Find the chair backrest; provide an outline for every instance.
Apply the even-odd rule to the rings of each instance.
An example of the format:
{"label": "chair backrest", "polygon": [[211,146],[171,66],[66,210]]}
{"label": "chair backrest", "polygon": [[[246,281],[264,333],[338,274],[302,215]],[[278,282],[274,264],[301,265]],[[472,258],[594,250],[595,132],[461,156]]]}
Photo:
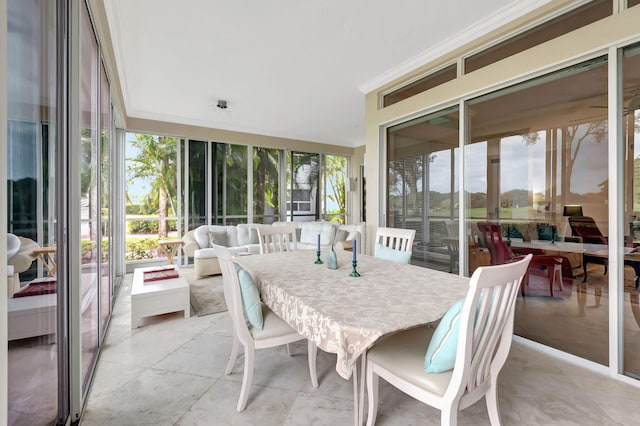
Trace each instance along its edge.
{"label": "chair backrest", "polygon": [[392,249],[405,252],[412,251],[413,242],[417,231],[409,229],[393,228],[379,227],[376,232],[375,243],[379,243],[386,247],[392,248]]}
{"label": "chair backrest", "polygon": [[490,261],[491,265],[498,265],[507,263],[512,261],[514,255],[512,251],[502,239],[502,231],[500,225],[494,223],[490,223],[477,223],[477,227],[484,243],[487,249],[489,250],[491,259]]}
{"label": "chair backrest", "polygon": [[297,238],[295,226],[274,226],[270,227],[262,227],[258,228],[258,233],[260,244],[260,250],[261,254],[288,251],[292,251],[297,249]]}
{"label": "chair backrest", "polygon": [[225,302],[229,313],[232,319],[233,326],[240,340],[244,343],[253,338],[248,328],[246,320],[243,311],[242,298],[239,280],[235,265],[232,259],[231,252],[226,248],[222,246],[214,246],[223,276],[223,285]]}
{"label": "chair backrest", "polygon": [[589,243],[604,244],[608,244],[607,238],[603,235],[592,217],[582,216],[569,216],[569,222],[573,234],[582,238],[584,242]]}
{"label": "chair backrest", "polygon": [[469,287],[461,313],[456,360],[450,383],[444,398],[461,398],[460,403],[461,407],[468,405],[463,402],[466,394],[471,399],[477,399],[478,392],[484,393],[489,389],[491,380],[497,380],[497,376],[506,361],[512,340],[515,302],[524,275],[533,256],[529,254],[520,261],[502,265],[477,268],[471,278]]}

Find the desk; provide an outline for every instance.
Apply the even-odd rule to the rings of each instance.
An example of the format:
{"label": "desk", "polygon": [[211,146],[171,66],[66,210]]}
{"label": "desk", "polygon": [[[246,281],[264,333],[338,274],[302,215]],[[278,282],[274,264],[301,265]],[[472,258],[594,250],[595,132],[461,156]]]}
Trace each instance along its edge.
{"label": "desk", "polygon": [[51,246],[49,247],[40,247],[32,250],[33,254],[37,255],[43,263],[46,268],[48,272],[48,276],[51,277],[55,276],[57,269],[57,265],[55,259],[55,254],[57,250],[56,246]]}
{"label": "desk", "polygon": [[[567,242],[552,242],[544,240],[533,240],[529,242],[511,240],[511,246],[524,248],[539,249],[545,251],[549,251],[581,253],[583,257],[582,263],[584,274],[583,282],[587,281],[587,265],[589,261],[595,263],[604,264],[606,269],[606,261],[608,258],[609,246],[604,244],[581,243]],[[625,247],[624,264],[633,268],[636,275],[635,280],[635,284],[636,290],[639,286],[640,274],[640,254],[631,247]]]}
{"label": "desk", "polygon": [[159,248],[159,252],[167,258],[167,263],[170,265],[174,263],[173,260],[176,255],[177,255],[179,248],[183,246],[184,242],[181,240],[161,240],[158,242]]}
{"label": "desk", "polygon": [[324,265],[315,265],[316,252],[311,250],[300,250],[291,252],[237,257],[233,260],[250,273],[259,285],[263,302],[301,334],[311,340],[320,348],[328,352],[337,354],[336,370],[341,377],[348,379],[353,375],[355,417],[358,424],[358,396],[357,359],[383,335],[438,320],[458,300],[464,297],[468,290],[469,278],[415,266],[397,263],[364,255],[358,255],[358,266],[359,278],[350,277],[352,252],[337,251],[339,270],[330,270]]}

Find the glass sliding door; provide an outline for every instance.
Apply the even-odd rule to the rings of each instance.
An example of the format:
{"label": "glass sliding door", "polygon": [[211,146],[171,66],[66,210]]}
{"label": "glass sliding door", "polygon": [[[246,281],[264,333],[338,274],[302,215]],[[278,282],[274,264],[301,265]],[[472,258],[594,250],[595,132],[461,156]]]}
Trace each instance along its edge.
{"label": "glass sliding door", "polygon": [[209,168],[208,151],[208,143],[202,141],[188,140],[186,149],[188,166],[185,171],[187,177],[186,182],[187,187],[185,205],[187,209],[187,224],[188,229],[194,229],[201,225],[207,224],[208,213],[207,202],[207,196],[210,186],[208,182],[208,172]]}
{"label": "glass sliding door", "polygon": [[101,303],[101,339],[104,338],[107,322],[111,311],[112,289],[113,278],[111,272],[111,246],[110,193],[111,160],[110,156],[111,144],[111,106],[109,90],[109,84],[103,63],[100,68],[100,164],[100,215],[101,227],[100,231],[101,265],[100,297]]}
{"label": "glass sliding door", "polygon": [[81,333],[83,394],[84,395],[99,348],[99,320],[100,269],[101,262],[100,255],[101,237],[99,192],[100,188],[99,174],[100,148],[99,141],[100,137],[99,108],[100,72],[99,68],[98,45],[94,33],[88,9],[82,3],[80,18],[81,33],[80,42],[80,132],[81,149],[80,158],[80,186],[81,248],[82,252],[80,293],[81,303],[81,320],[80,329]]}
{"label": "glass sliding door", "polygon": [[280,150],[255,147],[253,149],[253,222],[269,224],[279,220],[280,180]]}
{"label": "glass sliding door", "polygon": [[[17,237],[18,249],[6,262],[14,268],[14,274],[8,278],[7,318],[8,342],[3,342],[8,348],[8,417],[0,421],[10,425],[43,425],[64,422],[68,416],[67,404],[59,405],[59,397],[65,399],[68,391],[58,366],[67,356],[66,347],[57,334],[57,319],[66,313],[64,306],[58,305],[57,289],[65,284],[48,275],[43,263],[38,261],[32,252],[43,247],[51,247],[54,259],[57,239],[56,228],[57,140],[58,85],[57,60],[62,53],[57,50],[57,34],[59,30],[56,2],[8,0],[6,4],[7,22],[7,38],[2,40],[7,46],[7,135],[7,156],[0,159],[7,164],[7,184],[6,188],[8,229],[3,229],[3,235],[10,233]],[[46,281],[47,294],[33,294],[28,286],[33,280]],[[40,284],[34,283],[33,290]]]}
{"label": "glass sliding door", "polygon": [[287,181],[287,221],[313,221],[319,219],[321,210],[320,205],[320,154],[311,153],[288,152],[288,161],[289,167]]}
{"label": "glass sliding door", "polygon": [[[480,244],[484,243],[476,225],[487,222],[498,225],[504,243],[516,255],[529,252],[554,256],[562,278],[551,279],[556,266],[529,268],[529,283],[523,287],[524,297],[518,298],[516,306],[515,333],[526,338],[604,365],[608,365],[609,332],[608,277],[604,268],[609,251],[605,238],[597,241],[580,228],[580,223],[589,222],[592,231],[607,236],[608,230],[607,62],[605,58],[597,58],[521,84],[468,101],[469,132],[465,147],[465,194],[467,206],[466,222]],[[499,259],[489,259],[493,263],[499,263]]]}
{"label": "glass sliding door", "polygon": [[226,147],[226,154],[223,172],[225,179],[224,195],[225,225],[235,225],[239,223],[247,223],[248,219],[248,189],[247,185],[248,171],[248,147],[241,145],[234,145],[228,144]]}
{"label": "glass sliding door", "polygon": [[343,156],[331,155],[324,155],[324,178],[322,195],[323,205],[323,219],[327,221],[336,222],[341,224],[345,224],[347,219],[347,211],[346,182],[348,178],[348,158]]}
{"label": "glass sliding door", "polygon": [[459,115],[457,106],[408,121],[387,129],[387,194],[386,227],[416,230],[411,263],[431,268],[458,273],[458,224],[457,165],[459,138]]}
{"label": "glass sliding door", "polygon": [[[625,186],[623,204],[623,223],[625,238],[625,246],[621,249],[629,251],[640,245],[640,43],[622,50],[622,61],[621,65],[623,102],[621,114],[625,152],[624,180]],[[640,299],[636,282],[636,276],[635,265],[640,264],[640,256],[631,254],[625,258],[627,264],[621,263],[624,279],[620,284],[619,290],[622,294],[623,306],[621,307],[623,322],[623,369],[624,373],[637,379],[640,378]]]}

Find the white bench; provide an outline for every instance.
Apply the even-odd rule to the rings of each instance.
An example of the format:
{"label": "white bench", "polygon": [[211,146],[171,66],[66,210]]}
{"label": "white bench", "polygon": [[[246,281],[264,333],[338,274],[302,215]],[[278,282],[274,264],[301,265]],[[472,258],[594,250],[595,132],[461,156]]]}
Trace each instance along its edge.
{"label": "white bench", "polygon": [[182,277],[155,281],[144,283],[144,271],[158,269],[153,267],[147,268],[136,268],[134,272],[131,291],[131,328],[137,328],[139,320],[145,317],[180,311],[184,311],[184,318],[190,318],[190,292],[188,282]]}

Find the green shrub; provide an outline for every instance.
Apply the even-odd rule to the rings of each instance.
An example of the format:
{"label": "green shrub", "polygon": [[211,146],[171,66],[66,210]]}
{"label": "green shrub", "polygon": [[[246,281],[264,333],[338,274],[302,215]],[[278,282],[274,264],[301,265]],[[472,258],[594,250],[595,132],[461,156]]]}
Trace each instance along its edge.
{"label": "green shrub", "polygon": [[125,245],[125,259],[128,261],[150,259],[154,258],[154,252],[157,248],[158,244],[158,238],[143,238],[141,239],[127,239]]}
{"label": "green shrub", "polygon": [[128,226],[128,230],[130,234],[158,234],[158,221],[154,220],[129,220],[127,226]]}

